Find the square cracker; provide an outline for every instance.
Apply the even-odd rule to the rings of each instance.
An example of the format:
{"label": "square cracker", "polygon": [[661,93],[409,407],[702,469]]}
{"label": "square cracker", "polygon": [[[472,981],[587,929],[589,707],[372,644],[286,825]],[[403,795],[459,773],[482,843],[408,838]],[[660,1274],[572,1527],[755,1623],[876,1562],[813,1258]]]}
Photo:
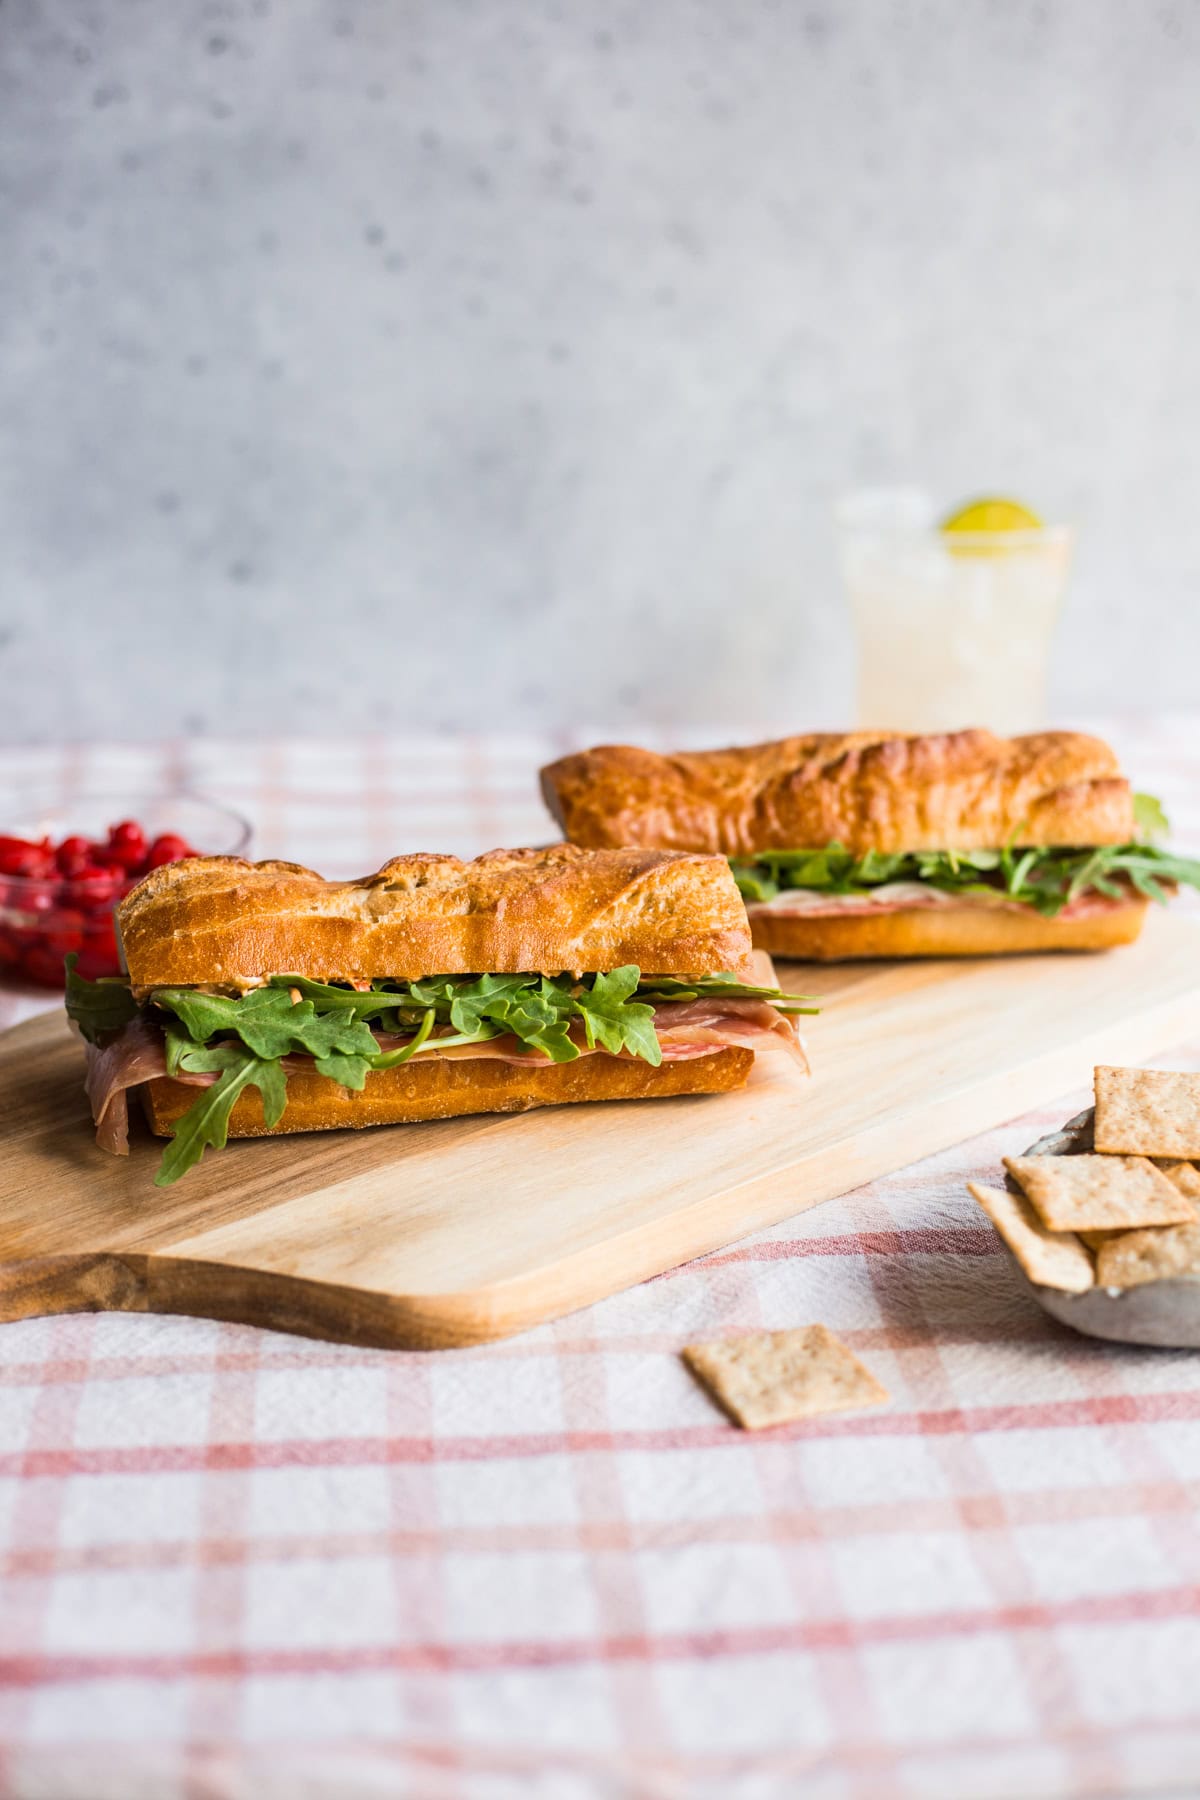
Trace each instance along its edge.
{"label": "square cracker", "polygon": [[1105,1153],[1185,1158],[1200,1157],[1200,1074],[1100,1066],[1094,1070],[1096,1110],[1094,1136],[1095,1150]]}
{"label": "square cracker", "polygon": [[969,1182],[969,1191],[987,1215],[1030,1280],[1040,1285],[1068,1292],[1082,1292],[1094,1286],[1093,1260],[1077,1236],[1069,1232],[1053,1233],[1046,1229],[1025,1196]]}
{"label": "square cracker", "polygon": [[1102,1155],[1004,1157],[1005,1167],[1016,1180],[1046,1226],[1052,1231],[1096,1230],[1200,1222],[1198,1207],[1146,1158]]}
{"label": "square cracker", "polygon": [[1195,1200],[1200,1200],[1200,1171],[1193,1162],[1154,1157],[1151,1159],[1170,1181],[1185,1195]]}
{"label": "square cracker", "polygon": [[1097,1249],[1096,1278],[1098,1287],[1126,1288],[1178,1275],[1200,1273],[1200,1224],[1186,1224],[1164,1228],[1147,1228],[1114,1233]]}
{"label": "square cracker", "polygon": [[[1181,1193],[1194,1200],[1200,1200],[1200,1172],[1192,1162],[1152,1157],[1154,1163]],[[1128,1230],[1085,1230],[1078,1234],[1083,1243],[1094,1252],[1116,1237],[1130,1235]],[[1170,1227],[1154,1227],[1146,1228],[1151,1236],[1179,1231],[1186,1232],[1191,1227],[1182,1225]],[[1106,1285],[1118,1285],[1110,1282]]]}
{"label": "square cracker", "polygon": [[821,1323],[798,1329],[759,1333],[686,1347],[682,1354],[688,1366],[722,1408],[741,1426],[754,1430],[827,1412],[882,1404],[891,1397],[857,1358]]}

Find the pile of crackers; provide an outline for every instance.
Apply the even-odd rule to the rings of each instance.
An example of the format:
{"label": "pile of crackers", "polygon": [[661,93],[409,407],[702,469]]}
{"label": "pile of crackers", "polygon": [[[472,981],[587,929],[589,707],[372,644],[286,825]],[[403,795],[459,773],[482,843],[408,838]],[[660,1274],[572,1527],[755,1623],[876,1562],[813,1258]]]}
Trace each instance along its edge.
{"label": "pile of crackers", "polygon": [[1093,1288],[1120,1290],[1167,1278],[1200,1273],[1200,1170],[1193,1159],[1200,1158],[1200,1075],[1102,1066],[1095,1069],[1094,1153],[1006,1157],[1003,1162],[1019,1193],[969,1183],[970,1190],[1032,1282],[1066,1292],[1081,1293]]}

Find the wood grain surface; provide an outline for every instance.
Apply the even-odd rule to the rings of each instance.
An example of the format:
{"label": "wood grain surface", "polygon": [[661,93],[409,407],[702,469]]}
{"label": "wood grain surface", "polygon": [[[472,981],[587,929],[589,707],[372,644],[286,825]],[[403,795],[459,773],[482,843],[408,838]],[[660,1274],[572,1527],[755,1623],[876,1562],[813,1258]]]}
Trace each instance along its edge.
{"label": "wood grain surface", "polygon": [[82,1089],[83,1053],[57,1012],[23,1023],[0,1038],[0,1319],[79,1309],[184,1312],[385,1347],[441,1347],[490,1340],[556,1317],[762,1228],[1087,1083],[1094,1062],[1135,1063],[1200,1033],[1200,924],[1182,916],[1154,916],[1139,944],[1107,955],[781,968],[784,985],[823,996],[823,1015],[804,1022],[815,1073],[806,1081],[786,1056],[760,1057],[748,1088],[732,1095],[617,1103],[231,1144],[166,1191],[152,1186],[161,1146],[135,1120],[128,1159],[97,1150]]}

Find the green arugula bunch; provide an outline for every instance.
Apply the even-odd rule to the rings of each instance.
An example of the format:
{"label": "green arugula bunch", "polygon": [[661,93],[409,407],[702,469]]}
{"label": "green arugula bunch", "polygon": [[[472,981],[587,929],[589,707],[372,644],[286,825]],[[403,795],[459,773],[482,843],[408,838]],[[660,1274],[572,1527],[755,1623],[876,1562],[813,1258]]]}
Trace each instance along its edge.
{"label": "green arugula bunch", "polygon": [[1081,895],[1092,891],[1113,899],[1127,898],[1130,889],[1150,900],[1165,904],[1171,884],[1200,888],[1200,861],[1175,856],[1154,842],[1170,828],[1159,802],[1149,795],[1135,795],[1136,840],[1123,845],[1079,848],[923,851],[909,854],[868,853],[858,858],[835,842],[818,851],[767,851],[751,861],[733,860],[733,873],[745,900],[766,903],[784,891],[800,889],[837,895],[863,895],[886,883],[917,880],[947,893],[999,896],[1028,905],[1052,918]]}
{"label": "green arugula bunch", "polygon": [[[352,1091],[361,1091],[370,1072],[396,1067],[425,1052],[512,1034],[528,1052],[566,1063],[582,1054],[569,1033],[578,1023],[587,1047],[630,1053],[657,1067],[663,1056],[654,1026],[655,1004],[704,998],[760,998],[789,1011],[815,1011],[801,997],[740,983],[727,974],[688,981],[642,976],[636,964],[579,979],[521,974],[434,977],[412,982],[377,981],[366,991],[284,974],[238,997],[180,987],[154,989],[146,1009],[163,1025],[167,1074],[217,1073],[180,1120],[155,1180],[167,1186],[200,1160],[206,1147],[224,1148],[233,1105],[248,1087],[259,1089],[267,1126],[278,1124],[286,1105],[286,1056],[312,1057],[318,1072]],[[66,1010],[88,1042],[106,1042],[141,1011],[123,977],[86,981],[67,958]],[[388,1051],[380,1045],[380,1036],[404,1038],[402,1046]]]}

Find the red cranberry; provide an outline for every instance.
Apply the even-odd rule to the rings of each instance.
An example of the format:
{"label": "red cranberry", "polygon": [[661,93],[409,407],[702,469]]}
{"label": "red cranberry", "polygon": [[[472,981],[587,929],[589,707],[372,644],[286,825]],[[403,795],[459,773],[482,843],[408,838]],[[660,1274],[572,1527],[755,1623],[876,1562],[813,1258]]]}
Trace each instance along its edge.
{"label": "red cranberry", "polygon": [[117,863],[128,871],[139,870],[144,863],[147,847],[145,835],[140,825],[128,820],[111,827],[105,853],[105,860]]}
{"label": "red cranberry", "polygon": [[111,827],[108,834],[108,842],[115,848],[127,850],[136,848],[140,855],[145,851],[146,841],[144,831],[140,824],[131,820],[124,820]]}
{"label": "red cranberry", "polygon": [[59,846],[55,854],[57,866],[60,873],[67,877],[74,877],[91,861],[91,847],[84,837],[77,835],[66,837]]}
{"label": "red cranberry", "polygon": [[92,841],[88,846],[87,861],[91,867],[113,869],[124,866],[118,853],[105,839],[104,841]]}
{"label": "red cranberry", "polygon": [[55,873],[55,859],[48,843],[38,844],[10,837],[0,837],[0,874],[25,878],[45,878]]}
{"label": "red cranberry", "polygon": [[120,885],[120,878],[111,870],[89,864],[72,883],[72,896],[80,907],[89,912],[106,909],[112,905]]}
{"label": "red cranberry", "polygon": [[187,858],[197,854],[183,838],[176,834],[167,833],[161,835],[154,840],[145,859],[145,865],[148,870],[162,866],[168,863]]}

